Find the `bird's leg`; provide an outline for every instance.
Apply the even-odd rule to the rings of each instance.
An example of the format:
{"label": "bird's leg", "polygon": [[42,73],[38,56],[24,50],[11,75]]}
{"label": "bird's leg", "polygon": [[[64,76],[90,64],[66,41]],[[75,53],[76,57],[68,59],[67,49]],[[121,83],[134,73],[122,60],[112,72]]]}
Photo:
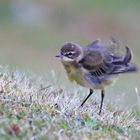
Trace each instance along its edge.
{"label": "bird's leg", "polygon": [[90,92],[83,102],[82,102],[81,106],[82,108],[84,104],[87,100],[93,93],[93,91],[94,90],[90,89]]}
{"label": "bird's leg", "polygon": [[99,114],[100,115],[102,110],[103,102],[105,94],[104,88],[101,92],[101,101]]}

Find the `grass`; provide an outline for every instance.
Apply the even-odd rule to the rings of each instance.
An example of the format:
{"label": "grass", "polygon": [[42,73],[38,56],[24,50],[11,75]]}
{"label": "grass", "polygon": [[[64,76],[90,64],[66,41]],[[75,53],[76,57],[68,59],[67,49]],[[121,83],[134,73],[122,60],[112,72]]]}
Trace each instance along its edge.
{"label": "grass", "polygon": [[[79,97],[74,91],[71,93],[55,85],[53,80],[50,80],[49,76],[43,77],[36,76],[35,74],[15,68],[11,69],[10,67],[2,66],[0,68],[0,140],[16,140],[21,139],[28,140],[26,139],[37,140],[70,140],[68,139],[75,140],[79,139],[84,140],[101,140],[106,139],[115,140],[119,139],[124,140],[140,140],[140,106],[138,105],[135,107],[126,110],[120,108],[115,104],[108,103],[104,105],[102,114],[98,116],[99,106],[99,98],[93,101],[89,100],[82,109],[78,107],[78,106],[83,98]],[[55,77],[52,74],[51,77]],[[138,91],[136,90],[138,96]]]}

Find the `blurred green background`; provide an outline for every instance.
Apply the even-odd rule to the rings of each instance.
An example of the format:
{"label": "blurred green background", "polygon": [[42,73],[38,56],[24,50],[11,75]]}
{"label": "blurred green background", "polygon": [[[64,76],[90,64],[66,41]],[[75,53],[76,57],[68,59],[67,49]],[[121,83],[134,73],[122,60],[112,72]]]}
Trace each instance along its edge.
{"label": "blurred green background", "polygon": [[[103,42],[107,42],[110,38],[110,36],[115,36],[124,45],[128,45],[133,51],[134,57],[133,61],[139,66],[140,66],[140,21],[140,0],[81,0],[14,0],[0,0],[0,63],[3,64],[17,65],[17,66],[30,69],[34,71],[42,73],[46,73],[53,69],[65,83],[65,80],[69,83],[67,79],[64,80],[62,79],[66,78],[63,68],[59,61],[54,57],[64,43],[70,41],[78,43],[83,46],[85,46],[89,43],[98,38],[101,38]],[[140,75],[138,72],[137,74],[133,74],[121,76],[116,85],[108,89],[109,95],[116,100],[119,100],[119,97],[124,99],[124,104],[129,106],[137,103],[137,97],[135,91],[135,87],[139,88],[140,84]]]}

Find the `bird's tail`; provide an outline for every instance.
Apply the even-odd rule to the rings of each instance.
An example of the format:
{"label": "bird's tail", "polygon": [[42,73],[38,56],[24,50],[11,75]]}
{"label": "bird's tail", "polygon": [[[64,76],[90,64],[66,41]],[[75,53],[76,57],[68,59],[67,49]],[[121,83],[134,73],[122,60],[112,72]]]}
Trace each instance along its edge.
{"label": "bird's tail", "polygon": [[115,66],[115,67],[112,73],[115,74],[125,73],[136,72],[138,71],[138,69],[134,64],[130,64],[126,66]]}
{"label": "bird's tail", "polygon": [[126,54],[123,60],[123,63],[126,65],[130,62],[132,58],[132,54],[129,48],[127,46],[125,47],[126,49]]}
{"label": "bird's tail", "polygon": [[126,55],[122,58],[123,57],[119,57],[115,59],[114,60],[113,64],[115,65],[113,72],[113,74],[126,73],[130,72],[134,72],[138,71],[138,69],[136,65],[131,63],[130,62],[132,58],[132,54],[129,48],[126,46]]}

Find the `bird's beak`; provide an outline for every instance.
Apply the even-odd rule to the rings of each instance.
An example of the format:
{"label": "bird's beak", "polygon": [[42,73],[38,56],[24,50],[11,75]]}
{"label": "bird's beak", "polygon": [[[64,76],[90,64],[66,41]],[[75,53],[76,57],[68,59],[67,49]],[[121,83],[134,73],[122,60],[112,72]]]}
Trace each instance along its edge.
{"label": "bird's beak", "polygon": [[58,58],[61,56],[59,55],[54,56]]}
{"label": "bird's beak", "polygon": [[54,57],[61,58],[62,58],[62,55],[60,54],[58,54]]}

